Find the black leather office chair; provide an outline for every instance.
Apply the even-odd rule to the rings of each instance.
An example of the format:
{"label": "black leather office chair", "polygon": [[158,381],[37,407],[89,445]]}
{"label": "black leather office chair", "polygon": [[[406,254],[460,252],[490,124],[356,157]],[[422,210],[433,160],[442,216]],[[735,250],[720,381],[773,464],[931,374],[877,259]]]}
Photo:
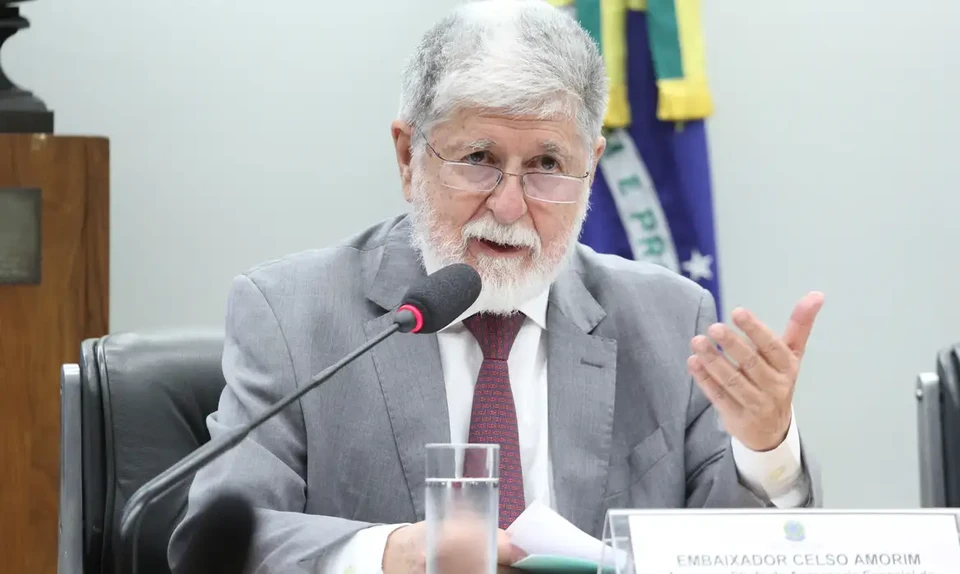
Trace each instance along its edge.
{"label": "black leather office chair", "polygon": [[921,506],[931,508],[949,507],[954,508],[960,507],[960,343],[942,349],[938,352],[934,371],[921,373],[917,378],[915,392],[918,403],[917,413],[920,466]]}
{"label": "black leather office chair", "polygon": [[[63,365],[61,377],[61,452],[60,529],[58,574],[116,574],[120,519],[127,500],[140,486],[209,440],[205,419],[217,406],[224,383],[221,369],[222,333],[195,332],[121,333],[82,342],[80,363]],[[167,573],[166,551],[169,538],[185,509],[188,484],[183,485],[149,507],[140,536],[140,573]]]}

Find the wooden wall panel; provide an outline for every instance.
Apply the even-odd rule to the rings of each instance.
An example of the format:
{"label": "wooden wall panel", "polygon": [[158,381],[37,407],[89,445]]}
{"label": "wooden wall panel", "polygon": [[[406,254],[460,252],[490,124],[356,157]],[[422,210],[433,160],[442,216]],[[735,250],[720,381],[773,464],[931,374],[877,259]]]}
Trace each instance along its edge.
{"label": "wooden wall panel", "polygon": [[[39,284],[0,284],[0,539],[3,543],[0,573],[55,574],[57,562],[57,504],[59,489],[59,375],[61,363],[78,361],[79,344],[84,338],[106,335],[108,328],[109,244],[109,142],[105,138],[28,135],[0,135],[0,210],[3,206],[4,188],[39,188],[42,200],[41,274]],[[5,247],[0,243],[0,263]]]}

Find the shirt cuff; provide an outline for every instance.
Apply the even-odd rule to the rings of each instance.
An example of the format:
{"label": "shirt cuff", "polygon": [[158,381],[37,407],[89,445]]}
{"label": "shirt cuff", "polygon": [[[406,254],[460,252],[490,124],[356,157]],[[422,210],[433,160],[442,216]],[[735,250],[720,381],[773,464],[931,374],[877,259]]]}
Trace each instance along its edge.
{"label": "shirt cuff", "polygon": [[407,524],[387,524],[369,527],[357,532],[333,551],[328,554],[320,570],[324,574],[373,574],[382,573],[382,567],[383,555],[388,538],[393,531]]}
{"label": "shirt cuff", "polygon": [[810,495],[810,485],[803,468],[800,440],[795,413],[791,413],[791,423],[786,437],[780,445],[772,450],[764,452],[753,451],[735,438],[731,437],[732,448],[734,460],[741,482],[756,495],[768,499],[778,508],[797,508],[806,504]]}

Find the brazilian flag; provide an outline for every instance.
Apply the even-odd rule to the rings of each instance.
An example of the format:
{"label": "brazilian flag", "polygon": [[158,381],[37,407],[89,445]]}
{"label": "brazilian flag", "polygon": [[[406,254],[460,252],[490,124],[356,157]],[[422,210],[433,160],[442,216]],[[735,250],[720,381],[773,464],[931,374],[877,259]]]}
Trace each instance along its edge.
{"label": "brazilian flag", "polygon": [[610,97],[605,123],[607,145],[592,192],[591,209],[585,223],[581,241],[601,252],[657,263],[693,279],[712,293],[720,309],[720,296],[709,162],[704,121],[713,111],[706,75],[699,0],[546,0],[571,13],[594,38],[602,52],[610,80]]}

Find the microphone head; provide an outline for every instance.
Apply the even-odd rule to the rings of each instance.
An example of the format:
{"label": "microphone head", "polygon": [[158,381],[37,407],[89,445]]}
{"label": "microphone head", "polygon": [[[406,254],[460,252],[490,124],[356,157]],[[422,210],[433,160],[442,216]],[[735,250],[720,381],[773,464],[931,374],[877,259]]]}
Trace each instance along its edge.
{"label": "microphone head", "polygon": [[468,310],[479,297],[482,287],[481,278],[475,269],[465,264],[454,264],[443,268],[428,276],[412,286],[406,294],[394,320],[401,325],[400,331],[427,334],[434,333],[447,326]]}
{"label": "microphone head", "polygon": [[255,516],[251,504],[240,495],[227,493],[219,496],[197,515],[195,529],[181,563],[183,574],[242,574],[247,566],[255,527]]}

